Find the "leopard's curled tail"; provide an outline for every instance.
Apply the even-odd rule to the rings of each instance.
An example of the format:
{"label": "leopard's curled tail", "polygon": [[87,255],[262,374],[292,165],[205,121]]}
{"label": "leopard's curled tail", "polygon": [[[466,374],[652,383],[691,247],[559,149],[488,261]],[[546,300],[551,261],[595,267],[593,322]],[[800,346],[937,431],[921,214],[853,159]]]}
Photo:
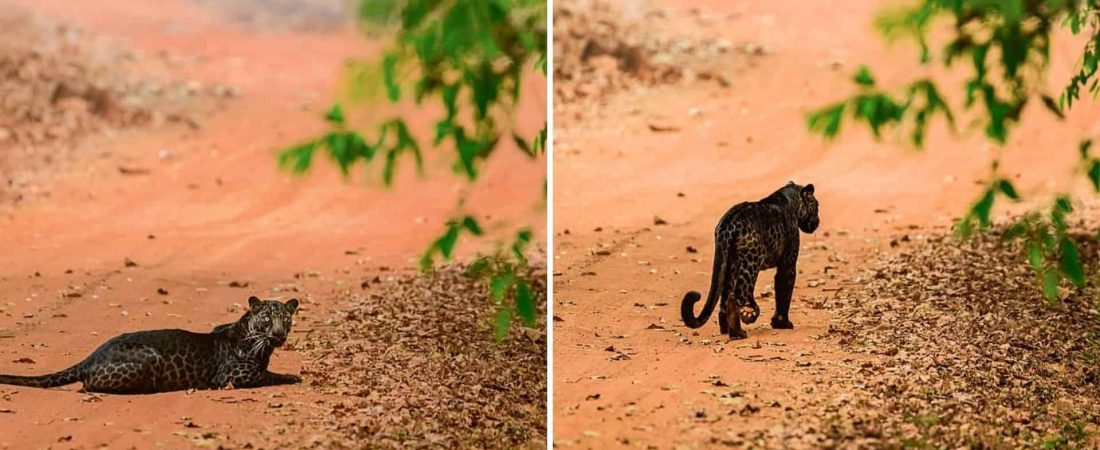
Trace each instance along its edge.
{"label": "leopard's curled tail", "polygon": [[46,388],[62,386],[74,383],[80,381],[84,378],[84,369],[85,363],[82,362],[67,369],[55,373],[37,376],[28,376],[8,375],[0,374],[0,384],[16,385],[42,388]]}
{"label": "leopard's curled tail", "polygon": [[681,315],[684,322],[689,328],[698,328],[703,326],[711,315],[725,285],[727,252],[723,250],[720,246],[716,245],[711,281],[707,299],[703,309],[698,317],[694,317],[694,306],[701,298],[701,293],[694,291],[689,291],[682,300],[681,309]]}

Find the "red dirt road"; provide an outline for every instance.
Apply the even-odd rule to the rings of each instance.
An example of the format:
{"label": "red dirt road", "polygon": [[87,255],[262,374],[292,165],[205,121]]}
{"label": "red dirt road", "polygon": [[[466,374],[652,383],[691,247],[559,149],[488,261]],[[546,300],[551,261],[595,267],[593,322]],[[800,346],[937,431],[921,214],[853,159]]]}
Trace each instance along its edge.
{"label": "red dirt road", "polygon": [[[738,448],[751,443],[754,430],[782,430],[806,413],[804,397],[845,394],[829,388],[831,374],[856,361],[829,339],[828,297],[860,276],[861,262],[878,251],[889,250],[890,237],[945,229],[977,195],[993,152],[977,131],[957,140],[936,128],[921,152],[905,150],[901,138],[875,144],[863,129],[852,127],[832,146],[805,131],[805,113],[853,91],[849,77],[862,62],[872,65],[881,84],[891,86],[919,72],[914,49],[904,45],[887,47],[871,27],[874,14],[885,2],[700,1],[662,2],[685,27],[697,27],[738,47],[751,42],[768,51],[728,73],[729,88],[710,82],[683,83],[619,94],[609,99],[555,107],[555,232],[554,446],[565,448],[700,448],[725,443]],[[815,235],[804,235],[792,313],[793,331],[773,331],[767,323],[775,303],[770,296],[773,270],[763,273],[757,287],[763,318],[748,328],[748,340],[732,342],[720,335],[714,318],[701,330],[686,329],[678,316],[683,293],[709,287],[715,221],[733,204],[763,197],[790,180],[815,184],[823,223]],[[1004,150],[1002,168],[1028,196],[1081,189],[1083,178],[1071,176],[1078,139],[1094,131],[1100,115],[1082,104],[1061,124],[1035,104]],[[1064,40],[1054,46],[1053,89],[1065,78],[1080,47]],[[797,446],[802,437],[791,435],[783,442],[757,443],[771,447]],[[718,395],[731,389],[741,396]],[[655,225],[655,215],[668,223]]]}
{"label": "red dirt road", "polygon": [[[349,30],[320,33],[250,30],[204,7],[182,0],[133,2],[113,0],[91,2],[3,0],[2,7],[26,9],[56,21],[69,22],[147,56],[160,54],[178,63],[148,67],[152,76],[238,86],[242,96],[226,102],[196,130],[170,125],[81,140],[83,158],[64,164],[34,187],[49,194],[17,207],[5,207],[0,218],[0,373],[46,373],[75,363],[112,335],[144,329],[182,328],[200,331],[238,318],[249,294],[270,298],[301,297],[304,303],[291,335],[310,332],[311,324],[341,306],[326,301],[327,293],[357,285],[360,278],[385,266],[400,270],[412,267],[420,251],[442,228],[466,184],[449,174],[449,160],[429,157],[427,176],[419,180],[409,162],[403,166],[393,189],[380,189],[377,174],[367,183],[361,171],[346,181],[322,158],[308,176],[298,179],[276,169],[275,150],[325,130],[320,116],[336,92],[345,58],[368,56],[378,48]],[[93,447],[132,448],[243,445],[269,447],[285,422],[312,411],[314,402],[325,400],[302,385],[254,390],[95,397],[76,392],[76,385],[52,391],[0,385],[0,448]],[[512,148],[504,148],[483,171],[483,179],[467,193],[467,208],[483,218],[492,204],[491,223],[530,226],[543,237],[545,213],[537,207],[542,191],[545,160],[529,161]],[[519,120],[522,130],[538,130],[545,116],[544,83],[530,86]],[[277,350],[272,369],[300,373],[303,359],[292,349]],[[119,165],[149,169],[149,175],[120,175]],[[472,242],[460,247],[465,255],[480,248]],[[246,289],[228,287],[230,281],[249,282]],[[167,160],[157,157],[162,148],[172,155]],[[139,264],[124,268],[126,257]],[[292,284],[302,292],[286,292]],[[13,362],[28,357],[33,363]]]}

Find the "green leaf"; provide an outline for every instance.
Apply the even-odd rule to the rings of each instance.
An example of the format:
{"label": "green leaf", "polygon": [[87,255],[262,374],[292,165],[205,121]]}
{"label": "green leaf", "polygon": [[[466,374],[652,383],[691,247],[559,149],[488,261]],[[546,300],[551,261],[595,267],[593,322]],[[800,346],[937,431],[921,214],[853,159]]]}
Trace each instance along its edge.
{"label": "green leaf", "polygon": [[1073,208],[1069,198],[1060,195],[1055,201],[1051,211],[1051,221],[1057,230],[1064,231],[1068,225],[1065,219],[1065,216],[1072,212]]}
{"label": "green leaf", "polygon": [[[1018,68],[1022,65],[1028,50],[1028,43],[1020,34],[1021,30],[1016,26],[1001,27],[995,39],[1000,41],[1001,49],[1002,63],[1004,67],[1006,76],[1011,79],[1016,77]],[[1006,0],[1005,3],[1013,4],[1017,2],[1014,0]]]}
{"label": "green leaf", "polygon": [[538,56],[534,64],[534,67],[541,72],[544,76],[547,75],[548,62],[547,61],[547,53],[542,53],[538,55]]}
{"label": "green leaf", "polygon": [[309,141],[281,152],[278,157],[278,164],[280,168],[292,170],[292,173],[299,174],[306,172],[309,168],[312,160],[312,156],[317,146],[317,141]]}
{"label": "green leaf", "polygon": [[415,30],[431,14],[433,9],[437,6],[438,2],[434,2],[419,0],[408,0],[403,2],[405,7],[401,10],[402,28],[406,30]]}
{"label": "green leaf", "polygon": [[478,176],[478,171],[474,161],[483,153],[484,145],[482,142],[476,140],[468,139],[465,133],[465,129],[457,126],[454,130],[453,135],[459,154],[459,163],[456,169],[461,173],[465,174],[470,180],[475,180]]}
{"label": "green leaf", "polygon": [[508,334],[510,328],[511,318],[511,311],[507,308],[500,308],[497,313],[495,318],[494,337],[498,340],[503,340]]}
{"label": "green leaf", "polygon": [[465,229],[475,235],[480,235],[482,231],[476,221],[471,216],[466,216],[460,221],[452,220],[447,223],[447,228],[425,251],[419,260],[419,264],[422,271],[428,271],[434,264],[434,255],[437,253],[445,259],[450,259],[453,255],[456,244],[460,234],[461,230]]}
{"label": "green leaf", "polygon": [[1057,238],[1055,234],[1050,232],[1049,227],[1038,227],[1036,236],[1043,249],[1044,254],[1051,254],[1056,250],[1057,244]]}
{"label": "green leaf", "polygon": [[459,228],[451,224],[443,235],[438,239],[438,247],[443,257],[449,259],[452,255],[455,244],[459,235]]}
{"label": "green leaf", "polygon": [[807,126],[810,131],[822,135],[827,141],[836,137],[839,131],[843,114],[845,110],[845,103],[841,102],[836,104],[825,107],[808,115],[807,120]]}
{"label": "green leaf", "polygon": [[972,232],[972,221],[973,217],[972,214],[968,214],[961,218],[955,227],[955,234],[959,237],[964,239],[969,237]]}
{"label": "green leaf", "polygon": [[396,68],[398,61],[397,53],[388,53],[383,59],[383,68],[384,80],[388,97],[391,102],[397,102],[401,96],[399,83],[397,82]]}
{"label": "green leaf", "polygon": [[396,166],[398,151],[394,149],[390,149],[386,154],[386,158],[383,170],[383,183],[386,187],[392,185],[396,170]]}
{"label": "green leaf", "polygon": [[434,260],[433,256],[434,250],[430,248],[422,254],[418,261],[418,267],[421,272],[427,273],[431,272],[434,266]]}
{"label": "green leaf", "polygon": [[348,151],[352,156],[361,158],[368,162],[372,161],[376,153],[376,147],[366,143],[362,136],[358,133],[354,132],[349,132],[347,135],[347,139]]}
{"label": "green leaf", "polygon": [[548,133],[547,126],[549,125],[545,122],[542,128],[537,135],[532,145],[532,149],[535,154],[545,153],[546,149],[546,141]]}
{"label": "green leaf", "polygon": [[1063,112],[1056,101],[1048,95],[1042,95],[1041,98],[1046,108],[1054,114],[1060,119],[1064,119],[1065,117]]}
{"label": "green leaf", "polygon": [[1100,192],[1100,159],[1093,159],[1090,164],[1087,173],[1089,179],[1095,191]]}
{"label": "green leaf", "polygon": [[527,229],[521,229],[517,234],[512,246],[512,253],[514,258],[518,261],[521,266],[527,266],[527,260],[525,250],[529,243],[532,237],[532,232]]}
{"label": "green leaf", "polygon": [[335,125],[343,125],[345,122],[345,115],[342,108],[340,104],[336,103],[331,108],[325,115],[325,120]]}
{"label": "green leaf", "polygon": [[861,86],[866,87],[871,87],[875,85],[875,81],[868,67],[862,64],[857,70],[857,71],[853,78],[855,82]]}
{"label": "green leaf", "polygon": [[1029,241],[1025,243],[1025,248],[1029,262],[1035,272],[1040,273],[1043,271],[1044,263],[1044,259],[1040,243],[1036,241]]}
{"label": "green leaf", "polygon": [[446,111],[446,116],[449,122],[454,118],[457,113],[457,108],[456,101],[458,93],[462,85],[456,83],[454,84],[445,86],[442,90],[442,98]]}
{"label": "green leaf", "polygon": [[392,123],[395,130],[398,142],[395,148],[399,151],[408,151],[412,152],[418,172],[423,172],[423,159],[422,152],[417,139],[412,136],[404,120],[396,119]]}
{"label": "green leaf", "polygon": [[1018,201],[1020,198],[1016,191],[1014,187],[1009,180],[1002,179],[997,182],[997,186],[1000,191],[1006,196],[1013,200]]}
{"label": "green leaf", "polygon": [[1058,288],[1061,280],[1061,276],[1058,271],[1051,269],[1047,269],[1043,271],[1042,283],[1043,293],[1048,300],[1059,300],[1059,292]]}
{"label": "green leaf", "polygon": [[360,2],[359,17],[366,22],[377,25],[386,25],[391,23],[397,16],[400,9],[401,1],[391,0],[363,0]]}
{"label": "green leaf", "polygon": [[1027,225],[1024,221],[1020,221],[1008,227],[1003,234],[1002,237],[1005,240],[1012,240],[1016,239],[1025,235],[1027,231]]}
{"label": "green leaf", "polygon": [[494,302],[499,303],[502,301],[505,295],[512,286],[513,282],[513,275],[509,272],[503,272],[492,277],[490,281],[490,296]]}
{"label": "green leaf", "polygon": [[438,146],[445,138],[453,133],[454,129],[454,123],[449,119],[443,119],[436,122],[436,132],[432,144]]}
{"label": "green leaf", "polygon": [[331,157],[335,160],[343,175],[347,175],[349,171],[350,166],[354,160],[355,156],[349,152],[349,141],[348,134],[342,133],[330,133],[325,137],[324,141],[328,145]]}
{"label": "green leaf", "polygon": [[517,133],[513,133],[512,136],[513,140],[518,147],[528,155],[532,157],[538,156],[534,149],[529,145],[527,141]]}
{"label": "green leaf", "polygon": [[474,260],[467,268],[467,276],[474,278],[480,278],[486,274],[491,269],[492,264],[490,259],[486,257],[481,257]]}
{"label": "green leaf", "polygon": [[535,324],[536,316],[536,310],[534,302],[534,296],[529,285],[523,281],[516,282],[516,307],[518,315],[523,318],[525,323],[530,326]]}
{"label": "green leaf", "polygon": [[1074,283],[1077,287],[1084,287],[1085,283],[1085,276],[1083,267],[1078,249],[1074,242],[1066,235],[1061,238],[1061,248],[1060,268],[1063,274]]}
{"label": "green leaf", "polygon": [[466,229],[472,234],[476,236],[482,235],[482,230],[476,219],[471,216],[465,216],[462,221],[462,226]]}
{"label": "green leaf", "polygon": [[528,229],[522,229],[517,232],[516,239],[519,242],[526,244],[530,242],[533,236],[533,232]]}
{"label": "green leaf", "polygon": [[1067,214],[1073,211],[1072,203],[1068,197],[1064,196],[1058,196],[1055,200],[1053,208],[1057,211],[1063,214]]}
{"label": "green leaf", "polygon": [[975,203],[971,210],[971,212],[979,221],[982,228],[988,227],[990,223],[990,216],[991,210],[994,200],[994,190],[989,188],[983,195],[978,202]]}
{"label": "green leaf", "polygon": [[465,81],[473,91],[473,99],[477,114],[476,118],[480,120],[487,117],[490,105],[497,100],[500,92],[502,79],[493,73],[492,63],[487,61],[478,66],[476,69],[470,69],[465,72]]}

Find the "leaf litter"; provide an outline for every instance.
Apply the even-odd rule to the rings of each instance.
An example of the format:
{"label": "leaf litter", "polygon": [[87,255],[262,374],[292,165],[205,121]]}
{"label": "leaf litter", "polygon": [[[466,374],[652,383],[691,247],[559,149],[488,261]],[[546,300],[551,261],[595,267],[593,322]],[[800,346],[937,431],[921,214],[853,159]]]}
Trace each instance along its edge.
{"label": "leaf litter", "polygon": [[494,341],[492,319],[497,311],[484,286],[467,277],[462,266],[439,267],[430,275],[397,276],[368,291],[346,290],[331,300],[346,307],[333,313],[304,338],[298,347],[306,359],[303,376],[309,388],[327,395],[330,400],[319,402],[307,418],[298,417],[284,425],[290,432],[269,437],[297,448],[515,448],[545,441],[547,396],[545,310],[545,269],[539,268],[526,275],[538,297],[540,318],[534,330],[522,327],[517,320],[503,341]]}
{"label": "leaf litter", "polygon": [[[749,447],[782,448],[1094,448],[1100,445],[1100,319],[1097,312],[1100,290],[1095,269],[1083,289],[1064,289],[1060,303],[1045,301],[1018,244],[1003,241],[998,230],[962,242],[949,235],[932,236],[903,250],[880,256],[863,277],[868,281],[838,293],[829,305],[834,315],[828,336],[858,357],[845,363],[838,378],[783,403],[789,407],[783,427],[739,433],[738,440],[714,442]],[[1088,268],[1096,268],[1098,247],[1095,237],[1077,237]]]}

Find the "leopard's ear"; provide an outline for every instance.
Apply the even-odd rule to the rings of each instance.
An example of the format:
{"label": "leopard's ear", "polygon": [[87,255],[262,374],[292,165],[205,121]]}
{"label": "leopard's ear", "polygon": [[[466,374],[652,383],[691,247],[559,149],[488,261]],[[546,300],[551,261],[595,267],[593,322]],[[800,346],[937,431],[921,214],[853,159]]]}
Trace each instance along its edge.
{"label": "leopard's ear", "polygon": [[811,183],[803,187],[801,192],[805,194],[810,194],[810,195],[814,194],[814,185]]}
{"label": "leopard's ear", "polygon": [[254,311],[262,306],[262,300],[255,296],[250,296],[248,300],[249,304],[249,309]]}
{"label": "leopard's ear", "polygon": [[299,306],[299,300],[295,298],[293,298],[285,302],[285,306],[290,310],[290,314],[295,314]]}

